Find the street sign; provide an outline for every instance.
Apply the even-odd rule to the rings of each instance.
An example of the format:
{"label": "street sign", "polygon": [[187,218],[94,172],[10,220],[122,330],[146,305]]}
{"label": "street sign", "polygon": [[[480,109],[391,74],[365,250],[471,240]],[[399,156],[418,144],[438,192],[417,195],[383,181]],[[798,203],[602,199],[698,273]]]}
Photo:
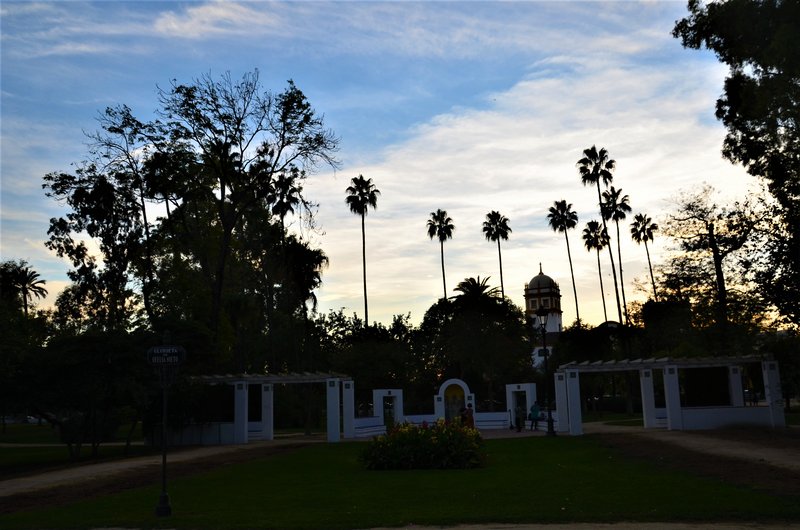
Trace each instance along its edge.
{"label": "street sign", "polygon": [[148,349],[147,356],[149,364],[156,366],[174,366],[181,363],[185,360],[186,354],[184,347],[179,346],[156,346]]}

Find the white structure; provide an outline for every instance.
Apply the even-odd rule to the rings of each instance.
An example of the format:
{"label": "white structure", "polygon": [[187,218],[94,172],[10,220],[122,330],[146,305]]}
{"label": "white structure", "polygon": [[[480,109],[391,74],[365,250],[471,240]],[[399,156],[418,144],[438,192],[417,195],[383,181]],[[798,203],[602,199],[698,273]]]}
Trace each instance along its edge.
{"label": "white structure", "polygon": [[[234,421],[190,425],[177,432],[170,433],[170,443],[177,445],[190,445],[245,444],[252,440],[272,440],[274,436],[274,384],[324,384],[326,388],[326,409],[327,441],[338,442],[342,437],[351,438],[355,437],[354,383],[349,377],[338,374],[312,373],[301,374],[269,375],[253,375],[249,374],[202,376],[192,377],[193,381],[208,384],[223,384],[232,386],[234,391]],[[261,395],[261,417],[259,421],[249,421],[249,394],[253,391],[259,391]]]}
{"label": "white structure", "polygon": [[[759,357],[733,357],[731,358],[643,359],[618,361],[571,363],[561,366],[555,376],[557,410],[561,413],[562,422],[557,430],[575,435],[583,434],[582,423],[580,383],[580,373],[617,372],[634,370],[639,372],[643,413],[643,424],[645,428],[665,427],[670,430],[710,429],[731,425],[747,424],[774,427],[784,427],[785,423],[778,365],[774,360],[764,360]],[[700,368],[727,368],[729,405],[693,407],[682,405],[679,374],[683,370],[690,370]],[[741,370],[741,365],[760,362],[765,391],[766,406],[745,406]],[[665,409],[656,408],[654,379],[657,369],[663,373]]]}

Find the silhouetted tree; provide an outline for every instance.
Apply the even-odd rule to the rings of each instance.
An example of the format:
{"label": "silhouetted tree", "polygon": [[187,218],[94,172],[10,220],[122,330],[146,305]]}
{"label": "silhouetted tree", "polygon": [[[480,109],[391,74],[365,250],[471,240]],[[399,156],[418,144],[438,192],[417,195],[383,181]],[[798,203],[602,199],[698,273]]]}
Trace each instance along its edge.
{"label": "silhouetted tree", "polygon": [[483,232],[487,240],[497,242],[499,262],[501,287],[501,296],[505,297],[504,293],[503,274],[501,249],[500,244],[500,240],[508,240],[508,236],[512,231],[508,224],[510,220],[496,211],[491,211],[486,215],[486,219],[483,224]]}
{"label": "silhouetted tree", "polygon": [[370,207],[377,208],[377,199],[380,194],[380,192],[373,183],[371,178],[365,179],[362,174],[357,176],[351,179],[351,185],[347,187],[346,192],[348,194],[345,201],[349,207],[351,212],[361,217],[362,247],[362,260],[363,282],[365,313],[364,318],[366,326],[369,326],[367,294],[366,255],[365,232],[365,218]]}
{"label": "silhouetted tree", "polygon": [[604,221],[613,220],[616,225],[618,253],[620,287],[622,295],[623,309],[626,321],[626,325],[630,324],[624,286],[623,267],[623,263],[621,253],[621,239],[619,227],[619,222],[625,219],[627,214],[631,212],[628,195],[622,195],[622,190],[617,190],[612,186],[602,193],[604,212],[603,210]]}
{"label": "silhouetted tree", "polygon": [[654,301],[658,302],[658,298],[649,250],[647,243],[654,240],[654,232],[658,230],[658,225],[653,222],[651,218],[643,213],[639,213],[634,216],[633,223],[631,223],[630,233],[633,240],[638,244],[644,243],[645,246],[654,298]]}
{"label": "silhouetted tree", "polygon": [[438,209],[430,214],[430,218],[427,222],[427,232],[430,239],[437,238],[440,243],[441,261],[443,280],[443,297],[447,299],[443,245],[445,241],[452,238],[455,227],[452,220],[447,214],[445,210]]}
{"label": "silhouetted tree", "polygon": [[555,232],[564,232],[567,249],[576,308],[576,321],[580,327],[581,323],[579,313],[579,308],[575,278],[568,237],[568,230],[575,228],[578,221],[578,214],[572,210],[572,204],[568,204],[566,200],[554,201],[554,205],[549,208],[548,219],[549,224]]}
{"label": "silhouetted tree", "polygon": [[584,245],[588,251],[595,250],[597,255],[598,272],[599,276],[604,313],[604,321],[608,320],[607,315],[604,289],[602,279],[602,274],[600,262],[600,250],[607,246],[609,242],[605,228],[601,227],[599,222],[593,220],[586,223],[582,236]]}

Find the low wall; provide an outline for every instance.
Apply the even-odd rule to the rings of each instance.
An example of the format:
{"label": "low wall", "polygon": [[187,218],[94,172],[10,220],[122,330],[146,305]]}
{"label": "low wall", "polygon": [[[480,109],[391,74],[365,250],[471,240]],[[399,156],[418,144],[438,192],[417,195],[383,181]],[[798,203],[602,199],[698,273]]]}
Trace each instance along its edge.
{"label": "low wall", "polygon": [[771,426],[770,407],[699,407],[695,408],[682,408],[683,430],[710,429],[736,425],[754,425]]}
{"label": "low wall", "polygon": [[429,424],[434,423],[438,421],[438,417],[434,414],[425,414],[421,415],[405,415],[403,420],[407,423],[415,425],[422,425],[423,422]]}

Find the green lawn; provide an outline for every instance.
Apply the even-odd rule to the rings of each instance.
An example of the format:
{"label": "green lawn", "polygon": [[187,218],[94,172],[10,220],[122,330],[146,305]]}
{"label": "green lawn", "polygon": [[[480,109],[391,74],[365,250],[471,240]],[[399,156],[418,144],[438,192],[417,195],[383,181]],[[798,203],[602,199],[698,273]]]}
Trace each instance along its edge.
{"label": "green lawn", "polygon": [[800,521],[800,498],[780,497],[674,471],[664,471],[641,461],[629,461],[598,445],[589,437],[534,438],[488,440],[489,465],[483,469],[455,471],[366,471],[356,459],[362,443],[324,444],[172,481],[169,486],[174,516],[161,520],[152,515],[160,492],[157,485],[66,506],[0,516],[0,527],[9,530],[20,528],[165,527],[180,529],[229,528],[362,528],[404,525],[450,525],[458,523],[590,522],[691,520],[696,521]]}

